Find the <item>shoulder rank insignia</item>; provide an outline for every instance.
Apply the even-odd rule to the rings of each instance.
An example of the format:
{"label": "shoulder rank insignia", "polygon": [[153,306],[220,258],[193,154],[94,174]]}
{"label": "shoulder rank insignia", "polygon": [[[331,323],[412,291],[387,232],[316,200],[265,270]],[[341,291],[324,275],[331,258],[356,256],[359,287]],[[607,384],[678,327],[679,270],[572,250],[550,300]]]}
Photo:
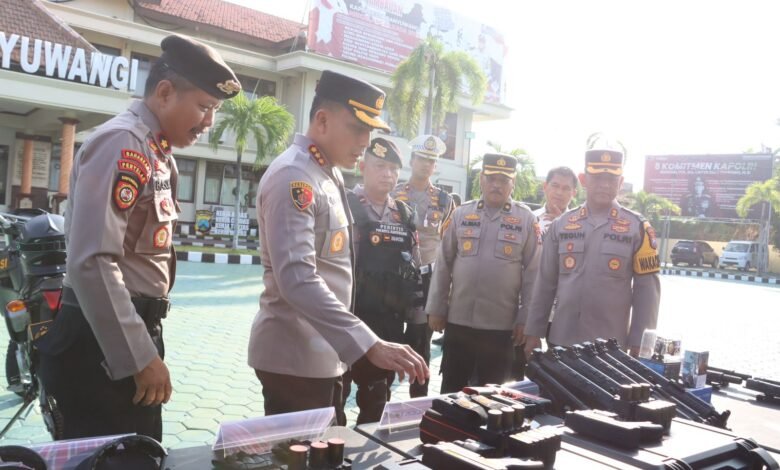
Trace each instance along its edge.
{"label": "shoulder rank insignia", "polygon": [[508,202],[503,205],[502,210],[504,212],[511,212],[512,206],[512,204]]}
{"label": "shoulder rank insignia", "polygon": [[613,207],[610,211],[609,217],[614,219],[618,218],[618,209]]}
{"label": "shoulder rank insignia", "polygon": [[320,150],[316,145],[313,144],[308,147],[308,149],[313,159],[321,166],[326,166],[327,163]]}
{"label": "shoulder rank insignia", "polygon": [[119,174],[113,188],[113,197],[114,203],[118,210],[124,211],[132,207],[137,200],[139,192],[139,184],[137,180],[131,176]]}
{"label": "shoulder rank insignia", "polygon": [[165,135],[161,133],[157,133],[157,140],[159,144],[162,154],[166,156],[171,155],[172,151],[170,143]]}
{"label": "shoulder rank insignia", "polygon": [[293,202],[296,208],[301,211],[305,210],[313,203],[313,190],[311,185],[303,181],[292,181],[290,184],[290,191]]}

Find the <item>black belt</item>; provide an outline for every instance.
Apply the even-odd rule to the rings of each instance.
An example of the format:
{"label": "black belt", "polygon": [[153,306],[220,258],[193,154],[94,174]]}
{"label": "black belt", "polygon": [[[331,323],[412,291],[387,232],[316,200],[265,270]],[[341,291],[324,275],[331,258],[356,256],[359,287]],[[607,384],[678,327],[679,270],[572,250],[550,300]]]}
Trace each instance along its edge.
{"label": "black belt", "polygon": [[[161,320],[167,317],[167,314],[170,308],[170,302],[168,298],[131,297],[131,300],[137,313],[144,321],[148,325],[154,325],[160,323]],[[81,308],[75,293],[72,288],[64,287],[62,295],[62,303]]]}

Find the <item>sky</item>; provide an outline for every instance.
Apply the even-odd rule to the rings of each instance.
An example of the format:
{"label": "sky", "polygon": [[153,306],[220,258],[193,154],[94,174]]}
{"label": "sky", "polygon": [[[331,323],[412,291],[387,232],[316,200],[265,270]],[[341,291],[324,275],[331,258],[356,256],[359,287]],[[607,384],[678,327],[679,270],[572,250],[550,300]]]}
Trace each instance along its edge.
{"label": "sky", "polygon": [[[534,158],[538,175],[544,175],[550,168],[564,164],[579,172],[583,169],[586,138],[597,131],[622,142],[628,151],[625,179],[641,189],[645,155],[726,154],[780,147],[780,36],[777,32],[780,2],[767,0],[675,0],[634,1],[620,0],[470,0],[433,1],[454,11],[494,27],[503,32],[509,46],[505,64],[507,71],[507,103],[513,110],[511,119],[475,124],[471,156],[483,154],[488,140],[499,142],[503,148],[523,148]],[[296,21],[306,21],[310,2],[306,0],[228,0]]]}

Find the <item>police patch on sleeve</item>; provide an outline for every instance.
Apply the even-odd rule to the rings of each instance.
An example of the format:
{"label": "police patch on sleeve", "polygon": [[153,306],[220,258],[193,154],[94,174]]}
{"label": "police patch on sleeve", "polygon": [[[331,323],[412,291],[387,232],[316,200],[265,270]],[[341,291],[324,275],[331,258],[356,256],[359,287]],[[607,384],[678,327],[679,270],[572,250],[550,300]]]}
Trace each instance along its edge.
{"label": "police patch on sleeve", "polygon": [[657,273],[660,269],[660,264],[657,249],[657,242],[654,230],[648,221],[644,221],[642,227],[642,242],[639,248],[634,255],[633,260],[633,265],[634,273],[639,275],[644,274]]}
{"label": "police patch on sleeve", "polygon": [[132,207],[136,203],[139,192],[139,183],[133,178],[129,176],[120,174],[115,182],[113,190],[113,197],[114,203],[118,210],[124,211]]}
{"label": "police patch on sleeve", "polygon": [[294,181],[290,183],[290,191],[293,202],[296,208],[301,211],[305,210],[313,203],[313,190],[311,185],[303,181]]}

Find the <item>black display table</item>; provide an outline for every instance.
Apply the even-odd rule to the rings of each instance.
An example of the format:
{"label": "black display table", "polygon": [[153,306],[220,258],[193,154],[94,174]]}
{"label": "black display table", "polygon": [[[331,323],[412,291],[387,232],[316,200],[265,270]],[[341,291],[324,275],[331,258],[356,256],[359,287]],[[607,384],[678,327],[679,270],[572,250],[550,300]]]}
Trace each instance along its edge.
{"label": "black display table", "polygon": [[[404,460],[405,457],[353,430],[345,427],[332,427],[327,430],[323,439],[327,439],[337,437],[345,440],[345,458],[351,459],[353,463],[352,469],[368,469],[384,462],[394,462]],[[213,455],[210,446],[204,445],[196,447],[170,450],[166,464],[166,468],[180,470],[213,470],[211,462]]]}
{"label": "black display table", "polygon": [[718,391],[713,391],[712,403],[718,411],[730,410],[731,414],[727,423],[728,427],[737,435],[752,438],[768,450],[776,454],[780,454],[780,401],[769,402],[755,400],[759,393],[740,386],[731,385],[722,388]]}

